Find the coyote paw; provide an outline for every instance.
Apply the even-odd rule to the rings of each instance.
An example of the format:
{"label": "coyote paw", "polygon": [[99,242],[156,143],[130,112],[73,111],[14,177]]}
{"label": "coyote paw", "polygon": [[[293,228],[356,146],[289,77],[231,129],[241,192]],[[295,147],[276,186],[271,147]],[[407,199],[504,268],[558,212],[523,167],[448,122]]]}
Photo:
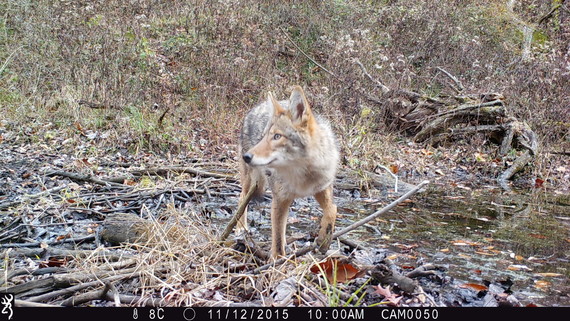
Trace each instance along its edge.
{"label": "coyote paw", "polygon": [[332,241],[332,233],[327,233],[324,235],[319,235],[315,241],[317,248],[321,254],[325,254],[328,250]]}

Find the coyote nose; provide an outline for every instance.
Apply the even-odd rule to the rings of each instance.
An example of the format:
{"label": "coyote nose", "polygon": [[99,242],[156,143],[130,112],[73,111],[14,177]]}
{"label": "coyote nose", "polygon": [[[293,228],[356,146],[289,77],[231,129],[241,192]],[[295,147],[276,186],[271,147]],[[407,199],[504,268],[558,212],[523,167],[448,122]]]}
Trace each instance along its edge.
{"label": "coyote nose", "polygon": [[249,164],[251,161],[253,157],[254,156],[250,153],[247,153],[243,155],[243,160],[247,163]]}

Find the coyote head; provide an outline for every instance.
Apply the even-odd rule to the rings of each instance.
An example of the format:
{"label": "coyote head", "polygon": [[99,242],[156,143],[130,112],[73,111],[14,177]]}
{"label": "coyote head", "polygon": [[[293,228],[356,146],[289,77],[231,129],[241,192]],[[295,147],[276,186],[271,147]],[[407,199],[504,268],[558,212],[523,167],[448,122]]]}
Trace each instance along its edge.
{"label": "coyote head", "polygon": [[268,103],[272,110],[272,116],[269,121],[266,132],[260,142],[243,155],[243,160],[248,164],[252,166],[258,166],[277,167],[294,165],[296,160],[301,160],[305,155],[307,151],[307,146],[311,141],[317,125],[309,104],[301,87],[297,86],[292,91],[289,101],[289,105],[285,108],[277,101],[271,92],[268,93]]}

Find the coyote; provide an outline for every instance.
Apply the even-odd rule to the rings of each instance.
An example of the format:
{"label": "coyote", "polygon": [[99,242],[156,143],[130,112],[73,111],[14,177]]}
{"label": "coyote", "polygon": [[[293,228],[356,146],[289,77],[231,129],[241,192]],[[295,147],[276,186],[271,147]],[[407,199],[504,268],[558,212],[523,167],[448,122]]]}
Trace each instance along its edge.
{"label": "coyote", "polygon": [[[260,196],[264,193],[267,182],[272,192],[271,216],[272,230],[271,254],[272,258],[285,255],[285,234],[289,208],[294,199],[313,195],[323,210],[319,233],[316,242],[321,252],[326,252],[330,245],[335,224],[337,208],[333,201],[333,185],[339,160],[339,151],[329,123],[313,113],[302,88],[295,85],[289,100],[277,101],[270,91],[266,101],[256,106],[246,115],[239,140],[240,170],[242,189],[240,196],[240,204],[253,184],[257,183],[256,196]],[[247,229],[247,208],[237,225],[238,230]]]}

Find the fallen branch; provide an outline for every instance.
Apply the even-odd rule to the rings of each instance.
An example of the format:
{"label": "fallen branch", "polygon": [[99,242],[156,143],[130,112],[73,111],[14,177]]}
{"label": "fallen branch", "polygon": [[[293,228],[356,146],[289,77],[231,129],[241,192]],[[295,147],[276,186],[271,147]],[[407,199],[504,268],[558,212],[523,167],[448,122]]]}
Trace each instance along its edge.
{"label": "fallen branch", "polygon": [[230,221],[222,234],[219,239],[220,241],[224,241],[229,235],[245,211],[254,194],[257,187],[257,183],[252,184],[246,195],[244,199],[240,204],[235,214]]}
{"label": "fallen branch", "polygon": [[0,244],[0,248],[11,248],[32,247],[39,247],[43,244],[52,245],[57,245],[67,243],[74,243],[78,244],[78,243],[94,241],[96,236],[92,235],[89,235],[84,237],[72,238],[67,238],[62,240],[49,242],[42,242],[20,243],[10,243]]}
{"label": "fallen branch", "polygon": [[565,0],[562,0],[557,3],[545,14],[538,20],[537,25],[539,25],[551,18],[558,9],[564,4]]}
{"label": "fallen branch", "polygon": [[163,299],[155,298],[146,298],[138,296],[119,294],[116,296],[112,293],[107,292],[105,298],[106,300],[111,301],[115,301],[117,296],[120,303],[125,305],[132,306],[132,305],[146,307],[157,307],[172,306],[172,303],[167,301]]}
{"label": "fallen branch", "polygon": [[62,307],[58,305],[47,304],[43,303],[31,302],[19,299],[16,299],[15,302],[15,307],[37,308],[42,308],[47,307],[49,308]]}
{"label": "fallen branch", "polygon": [[411,278],[430,276],[436,274],[435,270],[439,268],[433,264],[429,263],[420,266],[406,274],[406,277]]}
{"label": "fallen branch", "polygon": [[[337,232],[332,235],[333,240],[375,219],[379,216],[385,213],[393,208],[417,192],[422,188],[430,182],[428,181],[423,181],[417,186],[401,196],[396,200],[391,203],[385,207],[369,215],[365,218],[357,222],[352,224]],[[272,266],[277,265],[301,256],[304,255],[317,248],[318,246],[316,243],[301,249],[288,257],[284,257],[275,261],[271,263],[266,264],[253,270],[252,273],[256,274],[262,271],[267,269]]]}
{"label": "fallen branch", "polygon": [[454,82],[458,88],[455,88],[454,86],[450,86],[458,93],[464,90],[464,87],[460,81],[454,76],[450,73],[444,69],[440,67],[436,67],[436,69],[442,72]]}
{"label": "fallen branch", "polygon": [[67,186],[65,185],[63,186],[58,186],[44,191],[36,194],[28,195],[24,195],[20,200],[5,202],[1,202],[0,205],[0,209],[12,207],[24,202],[54,193],[59,191],[65,188]]}
{"label": "fallen branch", "polygon": [[150,175],[160,175],[164,174],[168,172],[175,172],[188,173],[193,174],[197,176],[208,177],[220,178],[232,180],[236,180],[236,176],[232,175],[217,173],[210,172],[195,168],[191,167],[171,166],[165,166],[167,167],[154,168],[150,168],[139,170],[134,170],[129,172],[135,176]]}
{"label": "fallen branch", "polygon": [[[51,277],[54,281],[53,288],[64,288],[59,290],[36,296],[30,297],[25,301],[34,302],[45,302],[58,297],[72,294],[84,289],[100,285],[104,282],[109,282],[137,277],[144,272],[142,271],[137,271],[137,267],[126,269],[120,274],[116,275],[109,275],[115,272],[107,271],[97,274],[82,274],[74,273],[76,274],[63,275],[57,278]],[[31,281],[24,284],[36,283],[40,282]],[[94,281],[84,282],[90,279],[98,279]],[[72,282],[80,284],[70,286]]]}
{"label": "fallen branch", "polygon": [[110,283],[106,282],[103,289],[88,292],[73,296],[61,302],[60,306],[76,306],[93,300],[104,299],[108,292],[110,288]]}
{"label": "fallen branch", "polygon": [[34,258],[38,257],[51,256],[71,256],[80,258],[84,258],[92,256],[100,256],[104,258],[109,261],[118,261],[125,258],[129,258],[131,255],[119,254],[115,254],[114,252],[106,250],[104,251],[84,250],[76,250],[60,249],[52,247],[48,247],[47,249],[41,248],[22,248],[10,249],[7,254],[10,258],[22,256]]}
{"label": "fallen branch", "polygon": [[106,186],[119,186],[124,187],[128,185],[125,185],[121,184],[110,181],[107,181],[96,178],[91,175],[82,175],[75,173],[68,172],[62,171],[50,171],[45,174],[47,176],[60,176],[67,177],[73,180],[90,182],[93,183]]}
{"label": "fallen branch", "polygon": [[384,284],[396,285],[405,292],[409,293],[413,293],[417,285],[411,278],[401,275],[397,269],[396,265],[389,259],[385,259],[383,264],[379,264],[375,266],[373,270],[370,271],[370,275],[381,283]]}
{"label": "fallen branch", "polygon": [[498,181],[501,187],[506,190],[510,190],[510,188],[507,183],[507,182],[515,173],[519,171],[523,168],[531,161],[533,157],[528,149],[514,161],[512,165],[499,176]]}

